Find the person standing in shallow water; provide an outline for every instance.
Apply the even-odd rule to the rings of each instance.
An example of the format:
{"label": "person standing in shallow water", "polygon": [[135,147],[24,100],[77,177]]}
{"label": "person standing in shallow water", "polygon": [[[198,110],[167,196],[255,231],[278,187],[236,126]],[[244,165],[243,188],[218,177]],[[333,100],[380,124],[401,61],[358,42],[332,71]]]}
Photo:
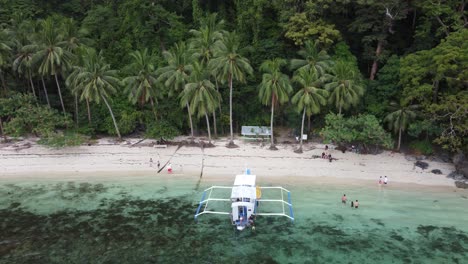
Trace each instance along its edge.
{"label": "person standing in shallow water", "polygon": [[351,201],[351,208],[354,208],[354,203],[355,202]]}
{"label": "person standing in shallow water", "polygon": [[342,204],[346,204],[347,199],[346,194],[344,194],[341,199],[342,200]]}
{"label": "person standing in shallow water", "polygon": [[354,203],[354,207],[357,209],[359,205],[359,203],[357,199]]}

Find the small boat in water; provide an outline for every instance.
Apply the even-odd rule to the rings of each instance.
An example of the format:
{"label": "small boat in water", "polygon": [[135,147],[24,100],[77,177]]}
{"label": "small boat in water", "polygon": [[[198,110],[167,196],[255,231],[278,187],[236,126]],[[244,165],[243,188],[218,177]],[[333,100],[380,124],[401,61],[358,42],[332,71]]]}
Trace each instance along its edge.
{"label": "small boat in water", "polygon": [[[258,216],[281,216],[289,218],[293,222],[294,218],[291,200],[291,196],[290,192],[282,187],[260,187],[256,185],[256,175],[251,175],[248,168],[245,173],[240,175],[236,175],[233,186],[229,187],[225,186],[212,186],[204,191],[196,212],[194,217],[197,222],[197,217],[203,214],[214,214],[229,215],[232,225],[236,226],[237,230],[243,230],[247,227],[254,227],[256,218]],[[259,206],[264,203],[277,203],[282,212],[259,212]],[[213,210],[207,205],[221,202],[231,202],[231,208],[230,212]],[[278,190],[281,195],[278,199],[262,199],[262,191],[274,190]],[[214,191],[221,189],[231,189],[231,193],[230,198],[218,198],[212,197]],[[287,197],[287,201],[284,200],[285,196]]]}

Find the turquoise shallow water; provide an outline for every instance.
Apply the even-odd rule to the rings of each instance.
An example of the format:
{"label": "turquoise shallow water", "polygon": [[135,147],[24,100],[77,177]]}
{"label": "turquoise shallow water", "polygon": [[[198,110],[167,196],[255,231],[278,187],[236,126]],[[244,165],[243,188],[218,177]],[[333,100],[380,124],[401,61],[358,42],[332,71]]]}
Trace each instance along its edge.
{"label": "turquoise shallow water", "polygon": [[[256,231],[248,230],[239,233],[234,230],[226,216],[202,215],[197,224],[192,219],[203,189],[212,185],[196,179],[166,178],[133,178],[129,178],[115,182],[98,180],[92,182],[45,180],[30,181],[15,180],[3,181],[0,186],[0,263],[245,263],[468,263],[468,192],[460,190],[451,190],[406,188],[402,190],[391,186],[386,187],[323,185],[300,183],[282,186],[292,191],[296,221],[293,225],[286,218],[258,217]],[[341,204],[340,199],[343,192],[351,199],[360,199],[360,208],[356,210]]]}

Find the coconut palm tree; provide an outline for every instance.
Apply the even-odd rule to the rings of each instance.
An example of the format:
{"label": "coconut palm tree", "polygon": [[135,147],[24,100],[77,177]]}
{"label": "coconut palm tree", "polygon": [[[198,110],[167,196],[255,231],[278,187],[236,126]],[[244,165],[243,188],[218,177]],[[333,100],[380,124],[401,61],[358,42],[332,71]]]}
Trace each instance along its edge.
{"label": "coconut palm tree", "polygon": [[80,93],[80,100],[88,100],[91,102],[95,101],[98,105],[102,99],[108,109],[113,121],[115,129],[120,141],[122,139],[114,114],[108,100],[111,95],[116,93],[117,89],[120,85],[120,81],[117,77],[117,71],[110,68],[110,64],[107,64],[104,59],[101,51],[98,55],[95,50],[88,48],[83,58],[83,65],[79,67],[75,67],[73,73],[69,76],[70,80],[69,82],[74,84],[74,92]]}
{"label": "coconut palm tree", "polygon": [[359,102],[361,97],[364,93],[364,88],[360,82],[360,75],[354,68],[350,63],[342,61],[338,61],[333,68],[332,76],[330,78],[329,83],[324,86],[330,93],[329,99],[329,103],[334,104],[337,109],[339,114],[341,114],[343,109],[348,109],[352,106],[356,106]]}
{"label": "coconut palm tree", "polygon": [[329,93],[325,90],[321,88],[321,82],[317,72],[313,70],[304,68],[297,71],[293,78],[293,82],[298,84],[300,86],[300,90],[294,95],[291,102],[295,105],[298,112],[302,112],[302,122],[301,127],[300,148],[295,152],[302,153],[303,138],[302,137],[304,129],[304,122],[306,114],[309,118],[313,114],[318,114],[321,110],[321,106],[326,105]]}
{"label": "coconut palm tree", "polygon": [[12,44],[9,38],[7,31],[5,30],[0,29],[0,78],[2,86],[6,93],[7,87],[5,80],[4,73],[3,69],[8,65],[10,64],[10,59],[12,47]]}
{"label": "coconut palm tree", "polygon": [[215,43],[214,58],[210,60],[209,65],[208,65],[212,74],[218,78],[218,80],[223,80],[228,82],[230,91],[229,95],[230,115],[230,141],[228,145],[230,147],[235,147],[233,139],[233,130],[232,105],[233,79],[243,83],[246,81],[246,74],[253,75],[253,70],[248,60],[239,54],[239,49],[240,43],[238,35],[234,32],[230,32],[223,35],[222,41],[218,41]]}
{"label": "coconut palm tree", "polygon": [[385,117],[384,122],[387,122],[389,129],[393,129],[396,134],[398,131],[398,141],[397,150],[400,151],[402,132],[405,131],[411,121],[415,119],[417,115],[416,110],[420,107],[417,105],[407,105],[402,103],[400,104],[393,102],[389,105],[392,112]]}
{"label": "coconut palm tree", "polygon": [[15,60],[13,62],[13,71],[17,72],[18,74],[23,75],[30,81],[31,88],[32,88],[33,95],[36,99],[36,96],[34,84],[32,79],[33,69],[33,56],[35,51],[33,47],[34,46],[29,45],[21,48],[16,56]]}
{"label": "coconut palm tree", "polygon": [[290,83],[289,77],[285,74],[281,72],[281,67],[286,64],[286,60],[277,58],[271,60],[266,60],[261,64],[260,69],[264,73],[262,77],[262,82],[259,86],[259,97],[261,102],[265,105],[271,105],[271,117],[270,121],[271,137],[271,142],[270,149],[276,149],[274,142],[273,124],[274,118],[274,108],[276,104],[282,104],[289,101],[289,95],[292,91],[292,87]]}
{"label": "coconut palm tree", "polygon": [[290,67],[294,70],[299,69],[313,70],[317,72],[319,77],[323,76],[328,71],[329,71],[333,64],[333,60],[330,57],[325,50],[319,50],[318,42],[306,41],[304,46],[305,47],[298,51],[298,55],[302,58],[298,59],[292,59],[290,63]]}
{"label": "coconut palm tree", "polygon": [[[190,57],[185,43],[181,42],[182,43],[176,44],[168,51],[164,51],[163,54],[164,59],[166,60],[167,66],[158,69],[155,73],[159,76],[157,81],[163,83],[165,87],[169,88],[169,97],[176,93],[184,89],[190,74],[192,67]],[[193,124],[188,100],[186,105],[188,113],[191,132],[191,135],[192,141],[194,137]]]}
{"label": "coconut palm tree", "polygon": [[[224,20],[217,21],[217,14],[213,13],[206,18],[206,20],[202,20],[201,27],[197,30],[193,29],[189,31],[193,36],[190,41],[190,47],[193,53],[194,59],[199,60],[202,65],[207,65],[214,55],[215,43],[222,40],[222,36],[226,31],[223,30],[224,24]],[[213,114],[213,124],[215,137],[217,137],[216,112],[214,109]],[[219,93],[219,90],[217,76],[213,75],[216,85],[216,89]],[[220,101],[218,103],[219,110],[221,115],[221,97],[219,97]]]}
{"label": "coconut palm tree", "polygon": [[190,109],[190,113],[195,114],[200,118],[205,116],[207,124],[207,128],[209,140],[210,145],[211,143],[211,134],[210,125],[209,121],[208,114],[213,112],[215,110],[220,99],[220,94],[215,88],[214,84],[209,80],[209,75],[204,67],[201,63],[195,62],[193,65],[193,70],[190,76],[189,80],[181,94],[181,106],[185,106],[189,101]]}
{"label": "coconut palm tree", "polygon": [[73,54],[69,51],[61,46],[62,38],[61,34],[59,34],[57,26],[50,17],[45,20],[41,21],[41,30],[38,35],[40,39],[40,43],[37,48],[37,52],[32,59],[39,65],[38,70],[39,74],[44,76],[51,75],[55,77],[62,109],[65,115],[65,109],[58,77],[64,70],[71,68],[71,62],[73,58]]}
{"label": "coconut palm tree", "polygon": [[141,104],[145,103],[149,101],[150,102],[155,119],[157,119],[156,111],[154,104],[158,94],[157,87],[157,79],[152,54],[151,56],[146,48],[144,50],[131,52],[130,55],[132,59],[132,63],[128,67],[134,75],[128,77],[123,80],[123,83],[127,86],[125,91],[128,95],[129,100],[133,103],[139,102]]}

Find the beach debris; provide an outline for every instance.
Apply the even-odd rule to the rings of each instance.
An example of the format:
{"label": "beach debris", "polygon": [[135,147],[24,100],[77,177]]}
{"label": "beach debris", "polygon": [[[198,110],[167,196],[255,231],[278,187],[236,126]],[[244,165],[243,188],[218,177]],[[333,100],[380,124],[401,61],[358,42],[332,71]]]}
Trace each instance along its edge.
{"label": "beach debris", "polygon": [[438,174],[438,175],[442,174],[441,170],[437,169],[434,169],[430,171],[434,174]]}
{"label": "beach debris", "polygon": [[415,162],[414,165],[421,168],[422,170],[423,168],[423,170],[428,168],[429,166],[429,164],[425,162],[419,160]]}

